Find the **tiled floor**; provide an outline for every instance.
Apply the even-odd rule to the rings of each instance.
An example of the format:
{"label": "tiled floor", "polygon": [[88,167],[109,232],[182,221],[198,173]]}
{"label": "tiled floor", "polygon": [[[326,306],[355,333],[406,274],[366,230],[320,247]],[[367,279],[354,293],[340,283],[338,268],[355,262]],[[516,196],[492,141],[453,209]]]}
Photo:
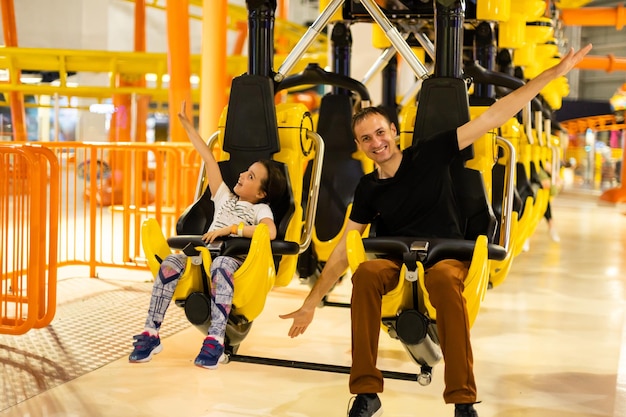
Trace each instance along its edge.
{"label": "tiled floor", "polygon": [[[204,335],[186,323],[179,308],[172,307],[163,329],[164,350],[147,364],[129,364],[127,360],[133,335],[142,327],[151,284],[127,280],[73,278],[59,282],[60,305],[55,320],[49,328],[33,331],[23,336],[0,336],[0,364],[1,368],[0,415],[20,417],[77,416],[117,417],[202,416],[220,417],[257,416],[288,417],[345,416],[349,398],[347,375],[333,373],[233,362],[211,372],[191,365]],[[530,242],[530,251],[517,256],[509,276],[501,285],[488,292],[472,332],[476,375],[481,403],[476,407],[481,417],[555,417],[626,416],[626,356],[621,355],[626,346],[624,312],[626,293],[626,208],[598,204],[597,195],[567,192],[554,200],[553,211],[562,242],[551,242],[543,220]],[[264,310],[240,348],[239,354],[348,366],[350,362],[349,310],[337,306],[318,309],[315,320],[305,335],[293,340],[286,336],[289,324],[277,316],[296,309],[309,289],[295,280],[291,286],[271,292]],[[386,416],[453,416],[453,409],[442,402],[442,363],[435,368],[433,383],[425,388],[411,381],[387,380],[381,397]],[[380,369],[404,372],[417,372],[399,343],[382,334],[379,361]],[[342,283],[332,296],[338,300],[347,300],[350,283]]]}
{"label": "tiled floor", "polygon": [[[2,372],[2,389],[0,393],[0,410],[24,401],[36,395],[102,367],[128,353],[129,340],[142,329],[151,283],[138,281],[119,281],[83,278],[68,278],[59,280],[58,291],[59,296],[57,313],[51,325],[45,328],[33,330],[21,336],[0,336],[0,368]],[[170,335],[188,327],[189,323],[180,309],[172,308],[166,332]]]}

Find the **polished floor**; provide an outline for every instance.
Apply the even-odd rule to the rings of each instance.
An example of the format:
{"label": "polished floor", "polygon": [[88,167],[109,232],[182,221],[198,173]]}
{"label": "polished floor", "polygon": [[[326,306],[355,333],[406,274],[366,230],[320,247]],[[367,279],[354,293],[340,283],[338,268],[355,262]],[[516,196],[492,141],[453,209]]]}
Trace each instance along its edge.
{"label": "polished floor", "polygon": [[[108,417],[176,416],[195,417],[237,417],[242,416],[309,417],[346,415],[350,395],[345,374],[235,362],[224,364],[212,372],[192,365],[204,335],[187,323],[179,309],[173,305],[163,329],[164,351],[145,364],[128,364],[133,335],[142,328],[150,290],[149,276],[130,272],[121,279],[119,273],[97,279],[67,276],[59,284],[59,306],[55,321],[46,329],[34,330],[23,336],[0,336],[0,416],[23,417],[73,416]],[[596,193],[565,191],[553,201],[553,210],[561,241],[553,243],[542,220],[530,242],[530,250],[517,256],[507,280],[488,292],[472,332],[476,375],[481,403],[476,407],[481,417],[555,417],[626,416],[626,353],[625,301],[626,297],[626,207],[600,204]],[[315,320],[305,335],[293,340],[286,336],[290,324],[277,316],[297,309],[309,288],[296,280],[288,287],[272,291],[265,308],[239,350],[239,354],[347,366],[350,362],[349,310],[344,307],[326,307],[318,309]],[[385,416],[453,416],[453,408],[442,401],[442,363],[436,367],[432,384],[423,388],[417,382],[387,379],[382,397]],[[378,367],[388,371],[417,372],[399,343],[382,334]],[[349,293],[349,283],[343,283],[333,291],[333,300],[346,301]]]}

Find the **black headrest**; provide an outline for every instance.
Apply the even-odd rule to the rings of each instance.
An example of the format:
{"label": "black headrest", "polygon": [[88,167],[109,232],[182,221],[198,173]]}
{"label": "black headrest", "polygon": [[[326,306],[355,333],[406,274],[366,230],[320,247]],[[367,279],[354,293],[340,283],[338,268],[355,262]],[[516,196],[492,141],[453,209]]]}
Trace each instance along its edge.
{"label": "black headrest", "polygon": [[[227,112],[223,144],[223,150],[230,154],[230,160],[218,162],[224,182],[232,190],[238,179],[240,173],[245,171],[253,163],[259,160],[272,160],[273,155],[280,151],[274,96],[273,81],[268,77],[245,74],[233,79]],[[205,232],[213,218],[214,207],[208,186],[203,195],[183,213],[177,224],[177,234],[200,234]],[[284,195],[270,205],[274,214],[280,240],[284,236],[286,224],[281,227],[282,222],[288,222],[294,206],[291,186],[288,182]],[[288,181],[289,177],[286,166],[281,163],[273,161],[284,173]]]}
{"label": "black headrest", "polygon": [[246,168],[253,162],[260,159],[272,159],[272,155],[280,151],[274,96],[273,81],[268,77],[246,74],[233,79],[229,101],[224,137],[223,149],[231,154],[231,159],[237,159],[242,162],[237,162],[237,169]]}
{"label": "black headrest", "polygon": [[[458,127],[470,120],[469,101],[465,81],[459,78],[439,77],[432,77],[422,82],[414,127],[413,144],[421,139],[429,137],[437,133]],[[463,159],[467,160],[473,158],[473,146],[464,149]]]}
{"label": "black headrest", "polygon": [[352,153],[356,151],[356,146],[351,129],[352,115],[352,100],[350,96],[342,94],[327,94],[322,99],[320,106],[317,133],[323,138],[327,156],[337,152]]}

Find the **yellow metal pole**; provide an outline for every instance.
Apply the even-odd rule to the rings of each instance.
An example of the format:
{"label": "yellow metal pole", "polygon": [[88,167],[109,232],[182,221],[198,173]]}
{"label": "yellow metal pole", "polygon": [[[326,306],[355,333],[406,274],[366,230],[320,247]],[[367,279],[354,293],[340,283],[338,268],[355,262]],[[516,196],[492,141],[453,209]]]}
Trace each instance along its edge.
{"label": "yellow metal pole", "polygon": [[[16,141],[27,141],[27,131],[25,123],[25,110],[23,93],[14,91],[8,93],[11,109],[11,113],[13,129],[13,139]],[[2,19],[5,47],[17,47],[17,34],[15,18],[14,5],[13,0],[1,0]],[[11,75],[13,78],[9,81],[15,85],[20,83],[20,71],[14,71]]]}
{"label": "yellow metal pole", "polygon": [[178,123],[177,116],[183,102],[192,103],[190,81],[190,52],[189,29],[189,0],[168,0],[166,5],[168,50],[168,66],[170,78],[169,85],[169,125],[171,141],[188,141],[182,125]]}
{"label": "yellow metal pole", "polygon": [[203,1],[202,49],[200,99],[200,132],[203,138],[208,138],[217,128],[222,110],[227,103],[227,49],[226,45],[228,8],[227,0]]}

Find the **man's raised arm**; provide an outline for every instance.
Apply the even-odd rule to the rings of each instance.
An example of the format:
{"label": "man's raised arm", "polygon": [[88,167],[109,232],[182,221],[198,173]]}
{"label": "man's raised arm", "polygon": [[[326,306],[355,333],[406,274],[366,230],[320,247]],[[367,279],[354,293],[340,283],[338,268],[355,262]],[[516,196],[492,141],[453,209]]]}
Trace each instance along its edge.
{"label": "man's raised arm", "polygon": [[474,119],[457,128],[457,134],[459,145],[459,149],[463,149],[491,130],[501,126],[516,114],[546,86],[551,81],[566,74],[578,63],[584,58],[591,49],[593,45],[589,44],[575,53],[572,48],[568,53],[559,63],[554,66],[547,69],[521,87],[515,90],[498,100],[493,104],[483,113]]}

